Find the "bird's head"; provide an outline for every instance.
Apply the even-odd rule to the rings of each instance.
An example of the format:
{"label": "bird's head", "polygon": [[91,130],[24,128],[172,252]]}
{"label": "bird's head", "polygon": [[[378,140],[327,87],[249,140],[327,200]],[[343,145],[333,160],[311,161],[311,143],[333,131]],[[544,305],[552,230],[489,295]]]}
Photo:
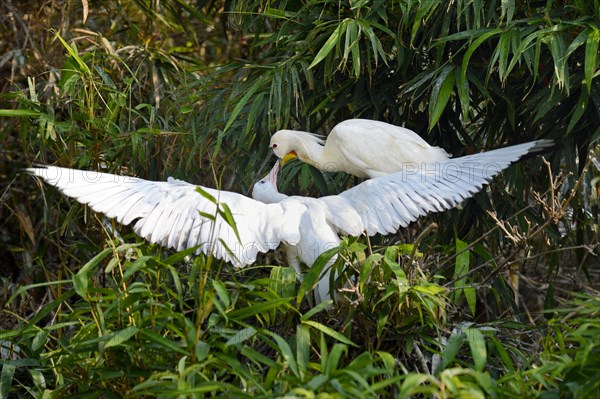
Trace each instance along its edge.
{"label": "bird's head", "polygon": [[304,162],[308,162],[310,159],[311,148],[314,148],[315,145],[320,146],[324,145],[324,140],[318,135],[306,132],[290,130],[279,130],[271,137],[270,146],[276,156],[282,160],[282,167],[289,161],[297,157]]}
{"label": "bird's head", "polygon": [[270,147],[278,158],[282,160],[282,166],[284,166],[288,161],[297,157],[297,153],[294,145],[296,141],[294,138],[294,131],[286,130],[280,130],[275,133],[271,138]]}
{"label": "bird's head", "polygon": [[280,162],[278,159],[270,172],[264,177],[254,184],[252,192],[252,198],[263,203],[274,203],[279,202],[286,198],[286,195],[278,192],[277,185],[277,178],[280,166]]}

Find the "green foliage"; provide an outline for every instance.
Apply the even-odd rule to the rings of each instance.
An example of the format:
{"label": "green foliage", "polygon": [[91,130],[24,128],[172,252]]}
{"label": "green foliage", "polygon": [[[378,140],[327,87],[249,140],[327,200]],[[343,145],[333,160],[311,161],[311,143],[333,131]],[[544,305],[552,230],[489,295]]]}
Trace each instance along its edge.
{"label": "green foliage", "polygon": [[[44,316],[40,315],[29,321],[23,320],[17,329],[0,333],[0,341],[10,339],[12,352],[21,359],[3,361],[3,379],[16,386],[30,386],[31,392],[58,397],[72,395],[113,396],[120,392],[130,397],[166,395],[192,395],[206,393],[240,396],[289,394],[303,396],[320,392],[333,392],[352,397],[372,397],[399,382],[398,378],[388,381],[395,369],[391,355],[384,352],[364,352],[348,360],[350,348],[358,347],[348,337],[315,320],[323,306],[302,314],[289,297],[281,297],[271,289],[272,278],[251,279],[243,283],[227,282],[211,278],[202,258],[197,257],[181,271],[172,266],[182,257],[147,254],[146,246],[124,245],[108,249],[71,277],[72,289],[67,279],[50,284],[53,291],[65,291],[60,297],[46,305],[45,314],[55,310],[58,322],[44,327],[37,325]],[[99,260],[111,253],[112,257],[102,272],[89,273]],[[9,303],[36,287],[26,286],[19,290]],[[88,287],[85,291],[77,290],[78,285]],[[295,286],[295,280],[287,283]]]}
{"label": "green foliage", "polygon": [[[146,245],[120,245],[100,254],[108,261],[104,270],[91,273],[100,256],[67,280],[47,284],[53,292],[62,292],[30,320],[21,320],[14,330],[0,332],[5,359],[1,361],[3,394],[25,394],[25,386],[30,396],[59,397],[82,395],[92,397],[119,397],[224,395],[241,397],[293,395],[302,398],[325,392],[349,397],[379,397],[394,392],[402,398],[421,394],[439,397],[498,397],[513,396],[542,397],[544,392],[565,397],[590,397],[600,393],[600,365],[598,361],[600,325],[598,297],[580,295],[569,308],[561,309],[540,333],[498,326],[471,325],[461,330],[456,328],[446,340],[444,312],[449,309],[445,290],[421,275],[410,282],[395,260],[398,253],[390,246],[383,257],[372,255],[365,262],[376,263],[363,286],[379,287],[379,293],[361,290],[365,302],[348,305],[354,308],[347,316],[359,321],[358,315],[370,308],[370,317],[381,318],[384,309],[392,311],[386,321],[377,320],[378,330],[364,346],[355,344],[369,335],[348,320],[342,334],[329,326],[332,314],[321,306],[304,312],[290,297],[282,297],[272,289],[273,277],[226,281],[214,277],[201,256],[179,266],[182,257],[156,254]],[[513,333],[537,335],[533,344],[539,348],[539,355],[532,358],[524,354],[517,337],[507,338]],[[408,355],[430,372],[408,372],[413,367],[399,359]],[[12,296],[9,305],[38,287],[25,285]],[[385,272],[395,274],[396,282],[387,283]],[[42,322],[53,313],[54,323]],[[291,279],[283,290],[296,286]],[[88,288],[84,293],[76,289],[83,284]]]}
{"label": "green foliage", "polygon": [[529,359],[528,369],[509,374],[498,381],[502,391],[506,396],[515,394],[536,397],[541,396],[540,392],[546,392],[548,396],[581,398],[598,396],[600,392],[600,344],[597,338],[600,333],[599,311],[600,305],[598,298],[585,295],[578,295],[568,307],[559,310],[557,316],[549,322],[547,330],[540,343],[544,349],[540,354],[539,358]]}
{"label": "green foliage", "polygon": [[[598,1],[377,1],[193,2],[176,0],[87,2],[87,1],[1,2],[0,80],[0,221],[0,397],[318,397],[549,397],[582,398],[600,396],[598,288],[599,186],[600,87],[599,80],[600,7]],[[266,255],[253,267],[241,272],[191,249],[176,254],[150,245],[33,180],[19,171],[36,162],[162,179],[171,175],[191,182],[246,193],[267,167],[269,135],[283,126],[324,133],[341,120],[357,117],[370,118],[405,126],[456,155],[539,138],[554,138],[560,145],[546,164],[536,159],[510,168],[489,188],[456,210],[427,217],[402,231],[402,238],[345,239],[341,246],[323,254],[299,284],[280,253]],[[282,171],[282,192],[311,195],[335,194],[358,182],[349,176],[324,174],[306,165],[292,164]],[[311,306],[310,293],[334,253],[336,307]],[[235,227],[235,212],[224,206],[217,212]]]}

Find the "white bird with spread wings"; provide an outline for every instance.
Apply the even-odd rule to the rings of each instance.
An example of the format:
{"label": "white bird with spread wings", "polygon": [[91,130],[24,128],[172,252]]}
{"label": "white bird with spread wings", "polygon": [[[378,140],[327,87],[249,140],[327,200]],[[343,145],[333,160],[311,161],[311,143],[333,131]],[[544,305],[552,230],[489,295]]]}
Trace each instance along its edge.
{"label": "white bird with spread wings", "polygon": [[[178,250],[198,246],[198,252],[203,252],[232,263],[237,268],[254,263],[258,253],[275,249],[282,243],[287,246],[291,263],[298,269],[301,261],[310,267],[320,254],[340,244],[340,235],[356,236],[393,233],[425,214],[449,209],[475,194],[498,173],[525,155],[547,150],[553,143],[547,140],[541,140],[439,162],[422,170],[407,170],[368,180],[337,195],[318,198],[295,196],[288,197],[277,191],[276,180],[279,164],[263,179],[256,183],[253,189],[253,199],[237,193],[206,188],[171,178],[161,182],[144,180],[139,178],[49,166],[40,166],[27,169],[31,173],[42,178],[68,196],[125,225],[132,223],[135,232],[150,242]],[[326,299],[330,290],[328,278],[321,278],[316,294],[317,302]]]}

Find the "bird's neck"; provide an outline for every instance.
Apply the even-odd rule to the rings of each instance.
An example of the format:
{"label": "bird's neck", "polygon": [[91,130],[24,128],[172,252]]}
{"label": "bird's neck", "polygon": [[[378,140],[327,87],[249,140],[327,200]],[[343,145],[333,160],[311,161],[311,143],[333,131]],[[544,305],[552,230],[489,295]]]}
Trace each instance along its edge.
{"label": "bird's neck", "polygon": [[269,203],[278,203],[289,198],[287,195],[282,193],[276,192],[277,193],[272,193],[262,202]]}
{"label": "bird's neck", "polygon": [[266,204],[278,203],[288,198],[288,196],[282,193],[279,193],[275,187],[271,190],[253,190],[252,194],[252,198],[258,201],[262,202]]}
{"label": "bird's neck", "polygon": [[337,164],[331,156],[329,148],[313,141],[303,141],[301,145],[302,150],[298,151],[297,155],[300,160],[313,166],[321,170],[332,172],[337,172],[339,168]]}

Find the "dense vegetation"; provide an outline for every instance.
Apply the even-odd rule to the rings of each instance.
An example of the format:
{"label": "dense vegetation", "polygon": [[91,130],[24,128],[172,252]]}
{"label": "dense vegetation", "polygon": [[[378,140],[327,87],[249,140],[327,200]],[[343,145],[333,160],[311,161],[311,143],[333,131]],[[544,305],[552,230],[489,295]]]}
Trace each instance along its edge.
{"label": "dense vegetation", "polygon": [[[0,398],[13,397],[393,397],[500,397],[581,398],[600,397],[600,279],[599,269],[600,121],[600,3],[596,0],[548,1],[284,1],[280,2],[238,1],[51,0],[22,2],[8,0],[0,3],[0,142]],[[456,156],[539,138],[553,138],[559,145],[555,152],[513,166],[484,191],[454,210],[422,219],[394,237],[351,238],[319,260],[338,252],[340,301],[334,306],[311,306],[306,291],[315,274],[308,272],[301,287],[279,252],[265,255],[255,267],[240,271],[209,257],[177,253],[153,246],[20,172],[35,162],[163,179],[169,176],[247,194],[253,182],[270,168],[269,135],[282,127],[325,133],[340,120],[358,117],[405,125]],[[343,174],[326,174],[296,162],[283,170],[281,192],[316,196],[338,192],[359,181]]]}

